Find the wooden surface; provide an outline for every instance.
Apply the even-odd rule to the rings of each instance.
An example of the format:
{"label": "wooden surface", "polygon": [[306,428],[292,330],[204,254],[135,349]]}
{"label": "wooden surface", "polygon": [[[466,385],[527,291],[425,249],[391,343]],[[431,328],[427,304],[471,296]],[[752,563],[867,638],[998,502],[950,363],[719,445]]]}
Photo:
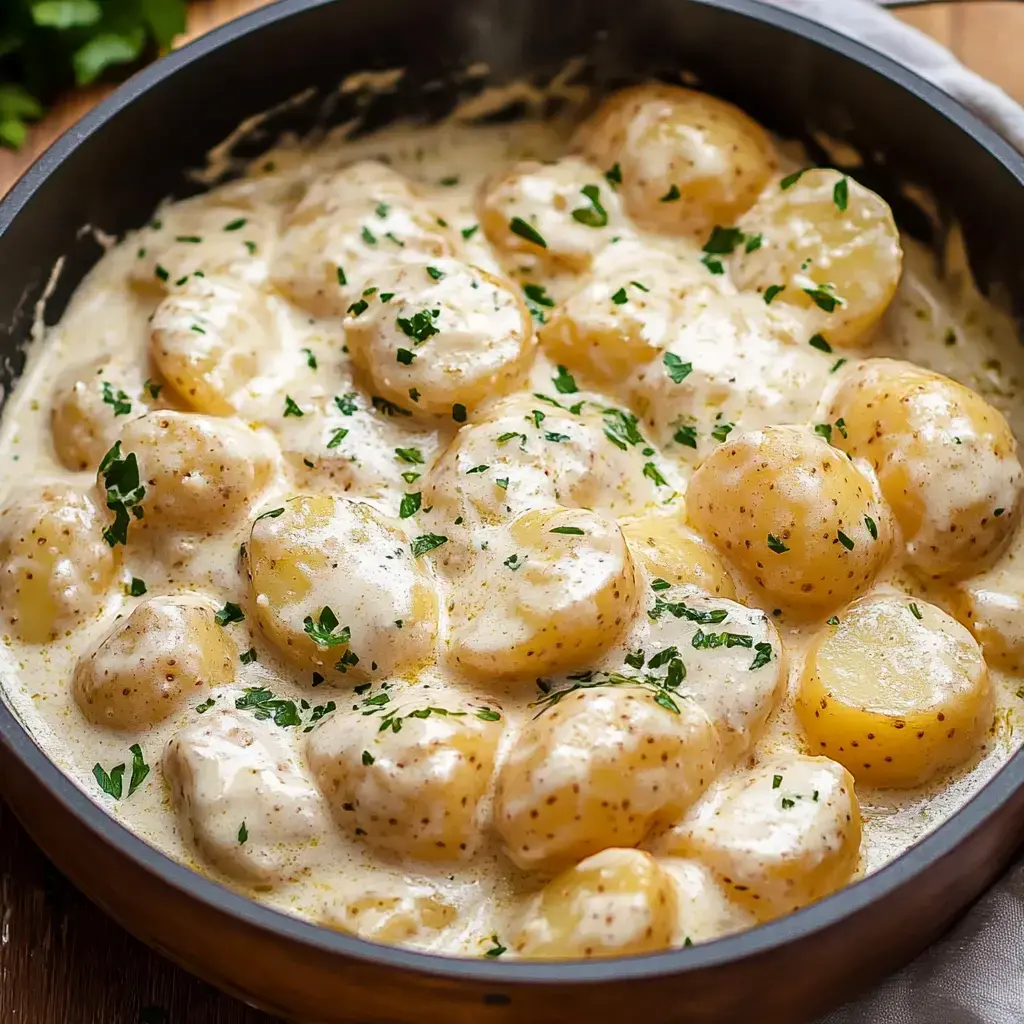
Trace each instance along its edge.
{"label": "wooden surface", "polygon": [[[95,909],[49,865],[0,802],[0,1024],[274,1024],[273,1020],[217,993],[142,946]],[[903,13],[903,17],[951,47],[964,60],[1024,102],[1024,62],[1020,58],[1020,44],[1024,37],[1024,5],[977,2],[960,6],[945,5]],[[67,100],[33,131],[26,147],[16,154],[0,150],[0,195],[4,192],[43,149],[105,93],[101,89]],[[197,35],[229,19],[261,5],[267,0],[198,0],[190,10],[189,37]]]}

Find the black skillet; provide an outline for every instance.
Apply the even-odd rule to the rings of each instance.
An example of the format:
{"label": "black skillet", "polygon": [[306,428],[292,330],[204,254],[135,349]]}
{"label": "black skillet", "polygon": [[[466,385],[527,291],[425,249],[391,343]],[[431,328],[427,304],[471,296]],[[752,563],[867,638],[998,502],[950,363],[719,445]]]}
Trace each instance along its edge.
{"label": "black skillet", "polygon": [[[525,76],[546,82],[574,56],[588,58],[580,78],[601,89],[656,76],[677,80],[683,68],[784,136],[805,140],[816,156],[815,129],[849,142],[867,159],[857,176],[889,198],[904,226],[936,244],[948,223],[963,224],[974,271],[985,287],[1000,286],[1018,311],[1024,310],[1024,162],[1008,145],[950,98],[884,57],[822,27],[750,0],[284,0],[221,28],[137,75],[54,144],[0,205],[0,382],[6,389],[18,378],[36,303],[58,258],[67,258],[45,310],[52,323],[101,250],[79,227],[87,223],[116,234],[142,224],[162,197],[195,190],[184,174],[245,118],[313,86],[317,97],[274,115],[243,151],[255,156],[282,129],[306,131],[322,120],[343,120],[351,111],[338,99],[322,102],[346,74],[360,69],[408,68],[395,90],[371,105],[371,124],[399,117],[437,119],[482,81],[458,75],[472,62],[487,62],[490,84]],[[0,787],[33,838],[74,882],[130,931],[203,978],[265,1009],[303,1021],[567,1022],[578,1021],[796,1022],[846,999],[906,961],[949,925],[1002,871],[1022,839],[1024,754],[1018,754],[970,803],[893,864],[815,906],[755,930],[699,947],[634,959],[566,964],[447,959],[374,945],[306,924],[259,906],[167,859],[122,828],[48,761],[5,706],[0,702]],[[940,199],[945,221],[937,226],[901,197],[904,180],[924,185]]]}

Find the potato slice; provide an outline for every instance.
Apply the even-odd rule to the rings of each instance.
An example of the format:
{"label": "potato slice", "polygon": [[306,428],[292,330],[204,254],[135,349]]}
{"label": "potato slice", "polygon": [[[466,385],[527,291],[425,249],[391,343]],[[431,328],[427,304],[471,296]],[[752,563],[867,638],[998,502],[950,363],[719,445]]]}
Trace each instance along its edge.
{"label": "potato slice", "polygon": [[449,603],[449,654],[456,665],[484,676],[523,676],[531,683],[538,676],[585,666],[620,639],[639,609],[639,584],[632,557],[618,525],[591,511],[556,509],[524,512],[509,524],[506,538],[489,540],[487,549],[476,553],[475,564]]}
{"label": "potato slice", "polygon": [[73,681],[75,699],[84,715],[93,723],[116,729],[136,729],[159,722],[179,710],[188,699],[206,688],[233,683],[238,653],[222,627],[216,625],[213,608],[202,599],[186,597],[156,597],[143,602],[104,639],[96,650],[78,662]]}
{"label": "potato slice", "polygon": [[529,905],[511,942],[513,950],[525,958],[546,959],[583,959],[641,954],[669,948],[672,939],[676,913],[676,893],[672,880],[650,855],[633,849],[607,849],[583,861],[552,880]]}
{"label": "potato slice", "polygon": [[728,438],[694,473],[687,492],[689,522],[739,568],[747,584],[768,604],[808,615],[838,608],[867,589],[890,557],[893,541],[892,515],[876,491],[873,481],[823,438],[797,427],[773,427]]}
{"label": "potato slice", "polygon": [[665,846],[672,855],[698,858],[710,866],[731,897],[763,921],[787,914],[831,894],[849,881],[859,861],[862,822],[851,774],[829,758],[790,754],[770,759],[751,770],[740,772],[715,785],[667,839]]}
{"label": "potato slice", "polygon": [[933,605],[896,595],[866,598],[841,613],[839,625],[825,627],[808,653],[795,707],[812,749],[844,764],[861,784],[894,788],[918,786],[971,758],[991,724],[993,707],[988,671],[977,644],[965,628]]}
{"label": "potato slice", "polygon": [[523,869],[554,871],[610,846],[636,846],[654,826],[675,822],[715,775],[720,745],[716,731],[706,713],[693,702],[654,687],[642,687],[597,676],[593,685],[575,685],[552,691],[542,703],[542,711],[522,729],[499,774],[495,802],[495,824],[510,858]]}
{"label": "potato slice", "polygon": [[746,244],[737,247],[730,266],[733,279],[739,287],[765,293],[769,288],[780,289],[771,301],[812,312],[811,324],[833,345],[857,345],[886,311],[901,279],[902,255],[899,233],[887,202],[854,180],[834,170],[814,169],[783,179],[778,188],[766,193],[738,222],[746,238],[758,237],[760,244],[753,248]]}

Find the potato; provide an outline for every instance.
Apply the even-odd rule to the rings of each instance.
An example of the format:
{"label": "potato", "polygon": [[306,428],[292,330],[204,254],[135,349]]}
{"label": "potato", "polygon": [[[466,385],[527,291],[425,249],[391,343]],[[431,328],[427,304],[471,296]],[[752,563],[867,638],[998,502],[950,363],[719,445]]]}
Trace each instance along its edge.
{"label": "potato", "polygon": [[782,288],[772,302],[811,312],[813,329],[822,332],[832,345],[857,345],[877,322],[891,302],[901,277],[902,255],[900,237],[889,206],[881,197],[835,170],[815,169],[803,172],[793,184],[791,175],[763,197],[738,221],[745,238],[760,238],[760,246],[737,245],[729,265],[734,282],[741,288],[766,293],[769,288]]}
{"label": "potato", "polygon": [[141,504],[145,514],[136,527],[143,529],[159,526],[209,531],[226,526],[244,515],[270,479],[275,466],[275,447],[269,435],[253,432],[239,422],[194,414],[163,411],[149,414],[126,424],[121,435],[121,455],[135,454],[144,491]]}
{"label": "potato", "polygon": [[364,160],[317,178],[286,220],[272,269],[272,281],[290,300],[317,316],[343,316],[367,286],[378,284],[372,279],[395,263],[406,261],[420,262],[457,253],[456,239],[407,178],[378,161]]}
{"label": "potato", "polygon": [[613,654],[601,665],[601,669],[628,675],[641,671],[646,675],[665,673],[664,682],[672,675],[672,662],[677,658],[684,667],[674,683],[678,694],[702,708],[714,724],[722,745],[721,765],[738,759],[751,749],[779,698],[785,676],[783,649],[776,627],[764,613],[720,597],[713,597],[691,586],[664,587],[660,582],[647,596],[647,615],[639,617],[624,644],[630,654]]}
{"label": "potato", "polygon": [[632,87],[611,95],[577,133],[577,148],[598,167],[622,179],[619,188],[627,213],[645,228],[670,233],[706,234],[716,225],[730,225],[755,201],[777,167],[777,157],[765,131],[738,108],[715,97],[676,86],[657,83]]}
{"label": "potato", "polygon": [[588,507],[613,517],[642,509],[653,498],[656,487],[644,471],[645,464],[635,419],[623,410],[582,399],[556,406],[532,396],[519,395],[498,403],[484,418],[463,427],[432,467],[423,492],[423,506],[434,511],[421,517],[436,533],[448,536],[451,542],[439,552],[441,563],[454,572],[467,568],[474,540],[485,527],[504,525],[519,512],[558,505]]}
{"label": "potato", "polygon": [[859,862],[861,835],[860,810],[849,771],[825,757],[784,754],[731,776],[714,785],[664,844],[672,854],[700,859],[710,867],[731,897],[763,921],[787,914],[827,896],[848,883]]}
{"label": "potato", "polygon": [[57,639],[100,611],[119,565],[119,553],[104,540],[105,516],[89,497],[56,482],[23,494],[0,511],[0,606],[14,636],[29,643],[45,643]]}
{"label": "potato", "polygon": [[838,626],[826,626],[809,649],[795,706],[812,750],[841,762],[863,785],[898,788],[918,786],[971,758],[992,723],[993,703],[988,671],[976,642],[965,628],[933,605],[892,594],[864,599],[843,612]]}
{"label": "potato", "polygon": [[474,567],[449,602],[449,654],[456,665],[484,676],[522,676],[531,682],[539,675],[585,666],[620,639],[639,609],[639,583],[632,557],[618,525],[591,511],[557,509],[526,511],[511,522],[506,535],[477,554]]}
{"label": "potato", "polygon": [[681,514],[671,515],[652,515],[625,520],[621,524],[622,531],[634,556],[652,577],[664,580],[673,585],[686,584],[694,586],[707,593],[732,600],[736,597],[735,587],[724,564],[714,549],[696,533],[684,525]]}
{"label": "potato", "polygon": [[438,259],[430,263],[408,263],[381,270],[371,279],[376,292],[350,307],[344,326],[354,361],[371,380],[373,392],[414,412],[452,417],[455,404],[471,410],[484,400],[497,397],[519,385],[533,357],[532,326],[527,309],[511,285],[484,271],[453,259]]}
{"label": "potato", "polygon": [[578,272],[586,269],[594,255],[625,227],[618,196],[597,167],[571,155],[553,163],[523,161],[493,175],[484,182],[478,199],[478,215],[482,229],[491,245],[504,255],[513,259],[526,255],[537,257],[543,265]]}
{"label": "potato", "polygon": [[137,729],[155,724],[180,710],[188,699],[207,687],[227,685],[234,681],[237,649],[214,619],[214,609],[201,600],[189,597],[156,597],[139,604],[127,619],[122,619],[93,652],[79,660],[72,680],[75,699],[82,713],[94,724],[116,729]]}
{"label": "potato", "polygon": [[636,368],[623,387],[650,436],[675,456],[696,467],[722,442],[741,432],[782,423],[811,422],[835,358],[804,344],[791,313],[765,304],[759,297],[693,294],[682,300],[680,318],[671,340],[661,358]]}
{"label": "potato", "polygon": [[677,897],[672,880],[649,854],[631,849],[607,849],[592,856],[555,878],[531,901],[511,941],[512,949],[524,958],[547,959],[573,959],[635,955],[669,948],[675,924]]}
{"label": "potato", "polygon": [[194,844],[202,858],[229,877],[263,890],[297,878],[308,865],[310,857],[327,825],[320,796],[272,727],[233,711],[212,712],[173,735],[163,754],[163,768],[184,833]]}
{"label": "potato", "polygon": [[820,436],[798,427],[772,427],[735,436],[716,449],[693,475],[687,493],[688,518],[693,526],[719,549],[741,572],[746,583],[762,600],[795,613],[817,614],[839,607],[867,589],[890,557],[893,541],[892,515],[867,475]]}
{"label": "potato", "polygon": [[457,908],[428,886],[407,885],[398,888],[397,892],[390,886],[387,891],[371,888],[342,902],[333,901],[328,904],[323,922],[327,926],[370,941],[394,945],[421,945],[437,937],[437,933],[457,922]]}
{"label": "potato", "polygon": [[541,710],[521,731],[499,772],[495,801],[495,826],[513,863],[524,869],[553,872],[610,846],[636,846],[654,827],[675,822],[715,776],[720,750],[719,737],[707,714],[693,702],[655,686],[632,685],[627,677],[598,673],[585,682],[553,690],[540,702]]}
{"label": "potato", "polygon": [[377,513],[370,505],[340,497],[300,495],[263,514],[254,522],[246,554],[249,580],[257,624],[270,641],[295,661],[318,669],[330,665],[360,680],[411,668],[431,658],[439,607],[434,587],[411,552],[408,538],[400,526]]}
{"label": "potato", "polygon": [[871,462],[903,533],[910,562],[932,576],[971,575],[988,563],[1006,546],[1020,518],[1019,498],[1022,476],[1016,441],[1004,417],[974,391],[946,377],[907,363],[886,359],[863,360],[844,369],[827,400],[826,416],[833,421],[844,420],[844,431],[833,430],[833,442],[852,455]]}
{"label": "potato", "polygon": [[152,317],[149,350],[151,359],[180,401],[194,411],[218,415],[232,415],[239,410],[233,396],[256,375],[261,359],[273,352],[276,342],[273,320],[265,299],[254,289],[226,278],[196,277],[164,298]]}
{"label": "potato", "polygon": [[[685,946],[713,940],[754,927],[758,922],[756,917],[747,909],[729,898],[719,880],[705,864],[697,860],[663,856],[657,854],[658,865],[672,878],[675,885],[679,910],[677,930],[673,940],[673,946]],[[668,833],[667,840],[673,839],[673,833]]]}
{"label": "potato", "polygon": [[259,285],[267,279],[268,264],[276,238],[276,222],[268,208],[258,209],[249,204],[228,202],[211,204],[208,196],[199,197],[162,209],[154,220],[136,235],[133,242],[137,247],[137,257],[130,270],[130,280],[138,287],[172,292],[196,277],[222,275],[253,285]]}
{"label": "potato", "polygon": [[156,399],[151,390],[144,386],[138,368],[113,359],[101,358],[82,365],[73,367],[60,376],[55,386],[51,409],[51,429],[54,448],[61,463],[70,470],[79,471],[94,469],[117,439],[126,417],[136,416],[147,411]]}
{"label": "potato", "polygon": [[[378,851],[425,861],[468,861],[476,852],[487,824],[486,796],[489,792],[504,721],[493,709],[418,699],[410,691],[408,700],[385,688],[364,699],[359,711],[331,716],[309,736],[307,751],[310,767],[340,827]],[[368,703],[381,696],[390,697],[386,704]]]}
{"label": "potato", "polygon": [[552,358],[602,385],[620,385],[634,367],[646,364],[659,357],[677,335],[684,323],[681,300],[688,292],[706,284],[707,272],[697,262],[649,242],[626,237],[606,247],[594,257],[592,271],[584,284],[551,312],[547,323],[538,328],[541,342]]}

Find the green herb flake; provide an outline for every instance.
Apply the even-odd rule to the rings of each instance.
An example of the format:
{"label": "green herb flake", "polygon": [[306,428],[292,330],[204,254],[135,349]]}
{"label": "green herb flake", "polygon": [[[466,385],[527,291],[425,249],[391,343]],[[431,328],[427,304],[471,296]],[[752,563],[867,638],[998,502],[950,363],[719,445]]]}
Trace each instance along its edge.
{"label": "green herb flake", "polygon": [[570,394],[578,392],[578,388],[574,378],[570,372],[562,365],[558,365],[556,374],[552,379],[556,391],[561,394]]}
{"label": "green herb flake", "polygon": [[671,352],[666,352],[663,357],[663,363],[669,377],[674,383],[678,384],[688,377],[692,371],[692,363],[683,361],[679,356]]}
{"label": "green herb flake", "polygon": [[918,621],[923,620],[923,616],[917,604],[912,601],[909,606],[911,612]]}
{"label": "green herb flake", "polygon": [[770,285],[765,290],[763,294],[764,302],[768,305],[770,305],[776,297],[786,290],[784,285]]}
{"label": "green herb flake", "polygon": [[464,240],[469,240],[479,229],[479,224],[475,224],[469,227],[461,229],[461,234]]}
{"label": "green herb flake", "polygon": [[612,294],[611,299],[612,302],[617,305],[624,305],[628,300],[628,296],[625,287],[622,287]]}
{"label": "green herb flake", "polygon": [[811,338],[808,343],[810,346],[824,353],[830,353],[833,351],[832,347],[822,334],[818,333]]}
{"label": "green herb flake", "polygon": [[215,617],[217,624],[223,627],[229,624],[245,621],[245,614],[238,604],[231,602],[226,602],[224,606],[216,612]]}
{"label": "green herb flake", "polygon": [[545,240],[534,227],[518,216],[512,218],[509,224],[509,229],[512,233],[541,248],[547,248],[547,244]]}
{"label": "green herb flake", "polygon": [[865,515],[864,517],[864,521],[869,533],[873,539],[877,539],[878,535],[877,525],[875,521],[871,516]]}
{"label": "green herb flake", "polygon": [[133,597],[138,597],[146,594],[147,590],[146,584],[141,578],[133,577],[129,586],[129,595]]}
{"label": "green herb flake", "polygon": [[615,186],[622,184],[622,173],[620,164],[617,161],[609,170],[605,172],[604,176],[610,185]]}
{"label": "green herb flake", "polygon": [[783,178],[780,183],[780,187],[783,191],[787,190],[797,183],[810,168],[805,168],[789,175]]}
{"label": "green herb flake", "polygon": [[419,509],[421,505],[421,492],[405,493],[401,499],[399,515],[401,519],[406,519],[412,517]]}
{"label": "green herb flake", "polygon": [[465,405],[461,403],[455,403],[452,408],[452,419],[458,423],[464,423],[467,419],[467,410]]}
{"label": "green herb flake", "polygon": [[773,775],[772,788],[774,790],[780,788],[783,780],[783,776],[778,774]]}
{"label": "green herb flake", "polygon": [[598,186],[589,184],[581,188],[581,193],[587,201],[587,205],[583,206],[572,211],[572,216],[575,221],[586,226],[594,228],[602,228],[608,225],[608,214],[600,201],[600,191]]}
{"label": "green herb flake", "polygon": [[286,417],[303,417],[305,414],[299,406],[290,396],[286,395],[283,416]]}
{"label": "green herb flake", "polygon": [[490,937],[491,947],[486,950],[483,955],[488,958],[494,959],[501,956],[507,952],[507,947],[501,944],[496,933]]}
{"label": "green herb flake", "polygon": [[820,309],[827,313],[833,313],[838,306],[845,304],[843,300],[834,294],[834,287],[830,284],[822,284],[815,288],[803,289],[804,293],[809,296]]}
{"label": "green herb flake", "polygon": [[131,773],[128,791],[129,799],[141,785],[150,773],[151,769],[150,765],[146,763],[140,744],[134,744],[129,748],[132,755]]}
{"label": "green herb flake", "polygon": [[303,621],[303,630],[319,648],[327,649],[348,644],[351,638],[351,632],[348,626],[339,629],[339,621],[330,606],[324,606],[315,622],[312,616],[306,616]]}
{"label": "green herb flake", "polygon": [[658,486],[668,486],[668,483],[654,463],[649,461],[645,463],[643,470],[643,476],[653,481]]}
{"label": "green herb flake", "polygon": [[211,697],[195,707],[196,714],[204,714],[214,706],[216,702],[215,698]]}
{"label": "green herb flake", "polygon": [[754,645],[755,657],[748,670],[753,671],[762,668],[770,662],[772,655],[772,647],[770,643],[766,642],[759,642]]}
{"label": "green herb flake", "polygon": [[691,425],[680,425],[677,429],[673,438],[675,442],[693,449],[697,449],[698,445],[696,427]]}
{"label": "green herb flake", "polygon": [[835,186],[833,192],[833,200],[838,210],[842,212],[846,212],[849,204],[849,179],[844,176]]}
{"label": "green herb flake", "polygon": [[237,833],[237,840],[239,845],[243,845],[247,842],[249,835],[245,821],[243,821]]}
{"label": "green herb flake", "polygon": [[249,687],[244,690],[242,696],[235,700],[235,709],[251,711],[256,719],[261,721],[272,720],[279,728],[300,727],[302,719],[294,701],[278,698],[266,687]]}
{"label": "green herb flake", "polygon": [[837,540],[848,550],[853,550],[855,545],[853,540],[841,530],[837,530]]}
{"label": "green herb flake", "polygon": [[123,791],[123,778],[126,767],[125,763],[118,764],[111,769],[109,773],[97,762],[93,768],[93,774],[102,791],[116,800],[121,798]]}
{"label": "green herb flake", "polygon": [[430,534],[426,534],[414,538],[411,545],[412,557],[417,558],[447,543],[448,538],[442,535]]}
{"label": "green herb flake", "polygon": [[724,443],[729,435],[736,426],[732,423],[717,424],[711,431],[711,436],[720,443]]}
{"label": "green herb flake", "polygon": [[552,534],[577,536],[581,536],[585,535],[585,531],[579,527],[569,526],[551,528],[548,532]]}
{"label": "green herb flake", "polygon": [[337,428],[332,434],[326,445],[327,449],[332,449],[337,448],[348,434],[349,432],[347,428]]}
{"label": "green herb flake", "polygon": [[417,448],[394,448],[396,457],[407,464],[424,465],[424,459],[421,451]]}
{"label": "green herb flake", "polygon": [[767,544],[770,550],[777,554],[782,554],[787,552],[791,549],[785,545],[782,541],[770,532],[767,537]]}
{"label": "green herb flake", "polygon": [[223,231],[232,232],[242,229],[247,223],[247,218],[241,218],[233,220],[224,226]]}
{"label": "green herb flake", "polygon": [[122,390],[115,391],[109,382],[103,380],[102,387],[103,402],[111,406],[115,416],[119,416],[129,414],[132,408],[131,402],[128,395]]}
{"label": "green herb flake", "polygon": [[407,318],[397,317],[396,322],[398,326],[406,336],[412,338],[417,345],[440,332],[435,322],[440,315],[440,309],[427,309],[416,313]]}
{"label": "green herb flake", "polygon": [[658,201],[664,203],[678,201],[681,197],[681,193],[677,185],[672,184],[668,190]]}
{"label": "green herb flake", "polygon": [[253,647],[251,647],[240,655],[240,660],[241,664],[246,665],[258,662],[258,651]]}

